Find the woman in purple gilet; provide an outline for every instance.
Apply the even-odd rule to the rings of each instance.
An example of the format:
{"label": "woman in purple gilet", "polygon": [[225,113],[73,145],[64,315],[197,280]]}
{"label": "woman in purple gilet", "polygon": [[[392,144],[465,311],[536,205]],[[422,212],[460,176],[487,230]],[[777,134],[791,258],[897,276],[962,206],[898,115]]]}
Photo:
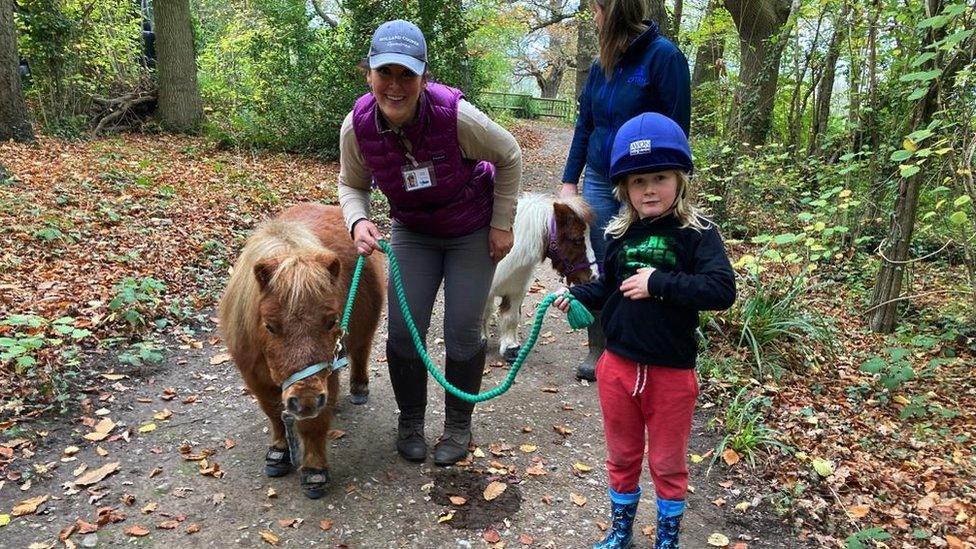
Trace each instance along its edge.
{"label": "woman in purple gilet", "polygon": [[[487,351],[480,324],[495,267],[513,246],[512,226],[522,173],[521,148],[510,134],[464,99],[461,91],[427,80],[427,44],[421,31],[411,22],[398,20],[386,22],[375,31],[366,61],[369,92],[358,99],[340,130],[340,172],[338,193],[345,220],[361,255],[368,255],[379,249],[378,240],[384,237],[370,217],[370,190],[373,183],[387,197],[393,222],[391,247],[398,259],[410,311],[425,341],[438,288],[444,286],[444,338],[446,349],[445,376],[453,385],[471,394],[479,391]],[[423,463],[428,453],[423,429],[427,399],[427,374],[400,312],[392,285],[389,292],[387,357],[390,376],[399,410],[397,452],[406,460]],[[473,405],[447,394],[443,434],[434,447],[433,458],[437,465],[451,465],[466,457],[470,442]]]}

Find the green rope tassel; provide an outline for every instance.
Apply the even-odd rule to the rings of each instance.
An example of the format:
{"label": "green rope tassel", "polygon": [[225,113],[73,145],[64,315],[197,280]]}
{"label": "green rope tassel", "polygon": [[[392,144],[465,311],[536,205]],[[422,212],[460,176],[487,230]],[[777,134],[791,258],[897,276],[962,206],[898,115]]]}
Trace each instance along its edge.
{"label": "green rope tassel", "polygon": [[[448,382],[437,366],[433,363],[427,353],[408,307],[398,262],[389,244],[382,239],[378,244],[389,258],[391,275],[397,300],[404,319],[413,340],[415,347],[431,376],[449,393],[464,401],[475,403],[491,399],[508,391],[513,383],[516,376],[536,342],[542,327],[546,311],[554,300],[560,296],[550,293],[538,305],[531,331],[503,382],[491,390],[476,394],[464,392]],[[570,301],[570,309],[568,313],[568,322],[573,329],[585,328],[593,323],[594,318],[585,307],[567,293],[565,297]],[[365,258],[360,256],[354,272],[342,320],[340,325],[343,331],[347,330]]]}

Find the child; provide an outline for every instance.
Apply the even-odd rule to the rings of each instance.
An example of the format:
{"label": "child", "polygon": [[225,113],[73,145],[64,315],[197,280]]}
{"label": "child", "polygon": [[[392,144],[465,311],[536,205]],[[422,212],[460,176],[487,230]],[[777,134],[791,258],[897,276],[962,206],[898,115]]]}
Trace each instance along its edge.
{"label": "child", "polygon": [[[677,548],[680,519],[684,510],[688,476],[686,456],[698,386],[694,369],[697,351],[698,311],[727,309],[735,300],[734,276],[717,227],[699,214],[686,195],[693,166],[688,141],[679,125],[659,113],[644,113],[626,122],[617,133],[612,147],[610,175],[616,197],[625,205],[607,227],[608,244],[603,273],[597,281],[556,291],[561,295],[567,291],[590,310],[602,310],[602,325],[607,338],[606,349],[596,365],[599,395],[608,450],[607,465],[613,514],[612,530],[594,549],[631,547],[633,523],[641,493],[639,485],[646,435],[649,467],[656,492],[658,513],[656,548]],[[568,310],[568,300],[562,297],[552,303],[562,311]]]}

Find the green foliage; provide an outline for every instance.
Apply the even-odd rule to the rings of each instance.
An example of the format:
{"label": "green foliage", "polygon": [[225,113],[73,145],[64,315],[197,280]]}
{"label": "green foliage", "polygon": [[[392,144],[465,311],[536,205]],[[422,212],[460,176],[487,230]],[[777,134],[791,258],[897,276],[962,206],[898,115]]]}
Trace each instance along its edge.
{"label": "green foliage", "polygon": [[149,76],[139,61],[142,50],[142,23],[138,5],[129,0],[102,0],[95,2],[76,0],[19,0],[16,14],[19,55],[30,62],[31,76],[25,87],[25,93],[45,131],[63,135],[78,135],[87,125],[92,98],[96,96],[113,97],[124,91],[132,91]]}
{"label": "green foliage", "polygon": [[516,102],[517,108],[514,112],[517,117],[528,119],[535,119],[539,117],[539,109],[531,96],[526,95],[522,95],[518,97]]}
{"label": "green foliage", "polygon": [[121,363],[137,367],[147,364],[155,364],[163,361],[163,356],[160,346],[150,341],[141,341],[133,344],[124,351],[119,354],[118,358]]}
{"label": "green foliage", "polygon": [[887,357],[876,356],[868,360],[860,366],[860,370],[868,373],[878,375],[878,381],[889,392],[899,389],[903,384],[915,378],[915,372],[911,362],[911,350],[902,348],[886,348]]}
{"label": "green foliage", "polygon": [[16,374],[23,374],[38,363],[37,353],[46,348],[58,347],[66,344],[73,345],[92,335],[89,330],[76,327],[76,319],[67,316],[51,321],[41,316],[16,314],[0,320],[0,332],[7,335],[0,337],[0,363],[13,364]]}
{"label": "green foliage", "polygon": [[353,66],[345,63],[338,51],[339,33],[328,28],[310,25],[304,4],[290,0],[258,0],[236,10],[212,13],[199,57],[201,91],[208,109],[209,133],[225,144],[258,146],[279,149],[323,152],[336,155],[339,126],[355,97],[365,89]]}
{"label": "green foliage", "polygon": [[761,380],[769,376],[777,378],[781,375],[783,366],[797,368],[815,363],[819,352],[830,351],[832,344],[829,330],[799,305],[798,298],[809,290],[807,276],[778,277],[766,282],[758,272],[751,272],[746,278],[749,285],[749,295],[737,305],[736,309],[741,323],[739,345],[748,348],[751,353],[756,377]]}
{"label": "green foliage", "polygon": [[[414,21],[424,32],[428,41],[431,79],[461,88],[471,100],[477,100],[478,93],[499,78],[498,42],[504,39],[503,31],[480,29],[477,19],[489,16],[486,8],[463,13],[457,3],[440,0],[433,2],[395,2],[391,0],[354,0],[343,3],[344,15],[338,28],[332,28],[310,12],[305,3],[292,0],[256,0],[233,10],[214,0],[198,0],[196,10],[201,22],[200,85],[208,110],[208,133],[221,143],[317,153],[337,157],[339,126],[358,96],[368,91],[364,73],[356,65],[365,57],[373,30],[386,20],[402,18]],[[493,54],[472,56],[468,46],[469,38],[482,53],[491,48]]]}
{"label": "green foliage", "polygon": [[146,277],[139,279],[128,277],[115,286],[115,297],[109,302],[109,308],[114,318],[120,318],[126,321],[132,330],[148,325],[152,315],[161,302],[160,293],[165,290],[165,283],[150,277]]}
{"label": "green foliage", "polygon": [[845,539],[845,549],[868,549],[876,547],[876,542],[891,539],[891,535],[886,532],[883,528],[875,527],[861,530]]}
{"label": "green foliage", "polygon": [[744,457],[751,466],[755,466],[756,455],[760,451],[778,450],[785,453],[789,451],[788,447],[778,440],[780,433],[766,426],[763,420],[765,411],[772,403],[768,397],[758,395],[748,399],[748,387],[742,387],[725,409],[724,414],[717,417],[715,421],[719,422],[725,434],[717,446],[712,461],[712,465],[721,457],[726,448],[731,448]]}

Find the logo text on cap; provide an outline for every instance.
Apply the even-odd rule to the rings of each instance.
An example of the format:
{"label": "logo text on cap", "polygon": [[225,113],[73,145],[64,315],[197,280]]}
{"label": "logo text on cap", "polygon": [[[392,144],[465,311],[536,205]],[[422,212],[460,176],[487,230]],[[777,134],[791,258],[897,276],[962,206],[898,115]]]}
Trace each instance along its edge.
{"label": "logo text on cap", "polygon": [[630,143],[629,154],[632,156],[641,154],[645,154],[651,152],[651,140],[649,139],[635,141]]}

